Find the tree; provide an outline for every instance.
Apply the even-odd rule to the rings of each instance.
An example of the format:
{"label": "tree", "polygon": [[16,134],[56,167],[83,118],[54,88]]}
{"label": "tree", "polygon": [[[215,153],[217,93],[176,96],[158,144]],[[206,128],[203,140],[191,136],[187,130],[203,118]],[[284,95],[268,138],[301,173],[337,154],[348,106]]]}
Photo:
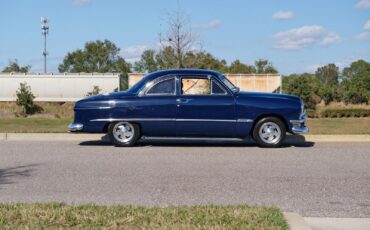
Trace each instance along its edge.
{"label": "tree", "polygon": [[20,87],[16,92],[17,99],[16,100],[16,104],[23,107],[23,113],[24,115],[31,114],[35,112],[35,108],[34,101],[33,101],[35,97],[32,92],[30,86],[29,86],[25,83],[20,83]]}
{"label": "tree", "polygon": [[156,55],[157,64],[160,70],[161,69],[170,69],[175,68],[177,67],[177,63],[175,54],[173,48],[169,46],[162,48]]}
{"label": "tree", "polygon": [[320,83],[320,84],[328,86],[329,85],[336,85],[338,84],[339,68],[334,64],[328,64],[328,65],[318,68],[315,74],[318,79]]}
{"label": "tree", "polygon": [[209,69],[214,70],[221,72],[227,72],[228,67],[226,61],[222,59],[223,60],[220,60],[216,58],[211,54],[206,52],[199,51],[197,52],[189,52],[185,55],[184,62],[184,68],[188,68]]}
{"label": "tree", "polygon": [[350,66],[351,67],[344,68],[342,74],[344,78],[350,80],[356,78],[360,77],[359,78],[367,76],[370,76],[370,63],[367,62],[363,60],[357,60],[359,61],[352,62]]}
{"label": "tree", "polygon": [[185,14],[179,10],[178,10],[175,15],[169,16],[167,21],[168,29],[165,36],[160,35],[160,41],[162,48],[166,52],[170,51],[168,47],[173,51],[173,55],[175,59],[177,69],[178,68],[184,68],[183,60],[186,54],[193,49],[193,47],[196,41],[195,37],[190,28],[189,23]]}
{"label": "tree", "polygon": [[63,63],[59,65],[58,70],[61,72],[100,72],[98,73],[110,72],[127,73],[130,71],[131,65],[124,60],[119,54],[120,49],[113,43],[108,40],[102,41],[98,40],[93,42],[87,42],[85,45],[83,50],[79,49],[70,53],[64,58]]}
{"label": "tree", "polygon": [[24,73],[28,73],[31,68],[31,66],[29,65],[24,66],[20,66],[17,59],[13,60],[15,61],[9,61],[9,65],[8,66],[4,68],[2,72],[13,72]]}
{"label": "tree", "polygon": [[351,63],[350,67],[344,68],[343,73],[343,77],[344,79],[341,85],[340,89],[342,94],[342,98],[345,103],[351,103],[355,104],[364,103],[368,103],[370,96],[370,63],[363,60],[359,60]]}
{"label": "tree", "polygon": [[137,72],[142,72],[140,73],[149,72],[153,72],[159,69],[158,64],[156,58],[156,51],[151,49],[147,49],[149,50],[146,50],[142,53],[141,58],[138,62],[135,62],[134,66],[134,70]]}
{"label": "tree", "polygon": [[301,98],[304,102],[306,106],[306,107],[314,109],[317,102],[315,99],[317,90],[315,86],[316,86],[315,79],[313,75],[306,73],[302,74],[294,74],[287,76],[283,77],[283,89],[284,93],[292,94],[297,96]]}
{"label": "tree", "polygon": [[249,74],[256,72],[256,70],[254,66],[250,66],[243,63],[242,64],[240,60],[234,60],[236,61],[232,62],[228,69],[228,72],[231,73]]}
{"label": "tree", "polygon": [[272,63],[267,60],[261,59],[257,60],[255,62],[256,73],[259,74],[273,74],[279,72],[273,67]]}

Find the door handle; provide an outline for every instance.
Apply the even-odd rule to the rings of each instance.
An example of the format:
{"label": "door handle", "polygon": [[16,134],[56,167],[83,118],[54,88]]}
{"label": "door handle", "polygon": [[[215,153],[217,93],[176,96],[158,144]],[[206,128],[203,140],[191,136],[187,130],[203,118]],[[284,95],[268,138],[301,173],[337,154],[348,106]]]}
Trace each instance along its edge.
{"label": "door handle", "polygon": [[176,102],[181,103],[187,103],[191,100],[190,99],[180,98],[176,100]]}

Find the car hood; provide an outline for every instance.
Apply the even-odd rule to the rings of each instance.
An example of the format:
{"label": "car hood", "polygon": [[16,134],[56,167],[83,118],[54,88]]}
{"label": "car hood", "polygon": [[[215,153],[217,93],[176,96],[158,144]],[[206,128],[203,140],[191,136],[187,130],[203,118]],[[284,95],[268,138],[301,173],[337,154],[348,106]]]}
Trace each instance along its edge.
{"label": "car hood", "polygon": [[119,92],[114,92],[107,94],[100,94],[92,96],[88,96],[80,100],[81,101],[98,101],[105,100],[116,99],[125,97],[129,97],[133,96],[133,94],[128,92],[129,91],[121,91]]}
{"label": "car hood", "polygon": [[126,98],[134,96],[135,95],[126,91],[122,91],[120,92],[115,92],[107,94],[102,94],[91,96],[86,97],[80,100],[75,103],[75,109],[84,108],[109,107],[111,104],[112,100]]}
{"label": "car hood", "polygon": [[238,93],[238,96],[243,98],[246,97],[252,97],[267,98],[276,99],[287,100],[299,102],[302,100],[299,97],[291,95],[285,94],[269,93],[251,92],[244,92],[242,91]]}

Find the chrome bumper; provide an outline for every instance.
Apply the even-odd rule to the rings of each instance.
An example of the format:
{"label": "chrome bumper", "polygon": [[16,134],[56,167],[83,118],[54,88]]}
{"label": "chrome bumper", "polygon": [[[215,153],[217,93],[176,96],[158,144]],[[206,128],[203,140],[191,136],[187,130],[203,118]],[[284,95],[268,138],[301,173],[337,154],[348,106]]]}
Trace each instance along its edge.
{"label": "chrome bumper", "polygon": [[71,123],[68,127],[70,132],[77,132],[82,130],[83,128],[83,124],[75,123]]}
{"label": "chrome bumper", "polygon": [[295,134],[304,134],[309,132],[308,126],[307,128],[305,124],[307,117],[305,111],[304,112],[301,117],[301,119],[297,120],[290,120],[290,122],[292,126],[291,132]]}

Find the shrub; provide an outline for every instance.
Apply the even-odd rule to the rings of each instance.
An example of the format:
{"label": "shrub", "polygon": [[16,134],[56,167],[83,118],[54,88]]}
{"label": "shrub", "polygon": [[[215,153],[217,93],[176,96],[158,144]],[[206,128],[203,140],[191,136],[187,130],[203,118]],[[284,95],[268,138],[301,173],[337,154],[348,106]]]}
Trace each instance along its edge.
{"label": "shrub", "polygon": [[321,117],[329,118],[333,118],[338,117],[336,118],[347,117],[370,117],[370,109],[326,109],[321,112]]}
{"label": "shrub", "polygon": [[34,104],[34,99],[35,97],[31,90],[30,86],[29,86],[25,83],[20,83],[20,87],[19,88],[16,92],[17,99],[16,100],[16,104],[23,107],[23,114],[26,115],[35,113],[38,107]]}
{"label": "shrub", "polygon": [[90,96],[97,95],[101,92],[101,88],[100,90],[99,86],[94,86],[93,90],[92,91],[87,93],[86,96]]}
{"label": "shrub", "polygon": [[316,111],[317,110],[311,109],[307,109],[307,111],[306,112],[308,117],[310,118],[314,118],[318,117]]}

